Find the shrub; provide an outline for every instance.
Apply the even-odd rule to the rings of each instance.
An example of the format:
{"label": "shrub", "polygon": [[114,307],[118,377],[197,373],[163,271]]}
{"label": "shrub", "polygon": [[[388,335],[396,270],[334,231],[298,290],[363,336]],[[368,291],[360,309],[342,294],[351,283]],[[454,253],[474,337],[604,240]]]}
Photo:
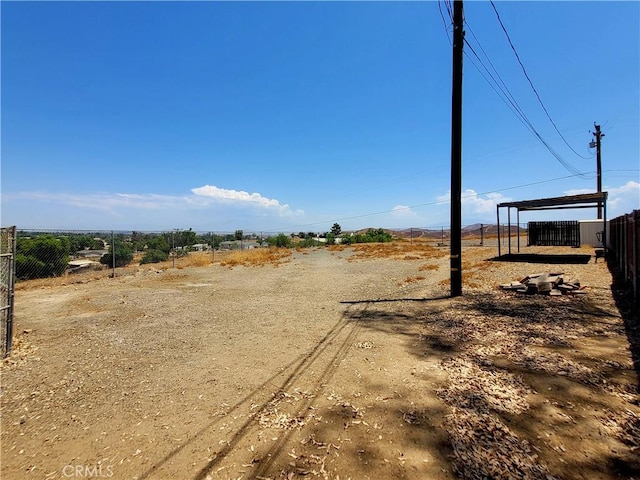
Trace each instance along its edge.
{"label": "shrub", "polygon": [[140,264],[157,263],[165,261],[168,259],[168,254],[163,251],[155,249],[148,249],[145,253],[140,262]]}
{"label": "shrub", "polygon": [[56,238],[52,235],[43,235],[32,239],[19,239],[16,246],[16,276],[20,279],[27,279],[53,277],[63,275],[69,260],[70,243],[68,238]]}
{"label": "shrub", "polygon": [[283,233],[279,233],[276,237],[270,237],[267,239],[269,246],[274,247],[287,247],[287,248],[291,246],[291,238]]}
{"label": "shrub", "polygon": [[100,263],[113,268],[114,256],[115,256],[115,267],[123,267],[129,264],[133,259],[133,254],[131,246],[125,243],[121,240],[115,239],[115,255],[114,254],[114,245],[110,245],[108,253],[100,258]]}

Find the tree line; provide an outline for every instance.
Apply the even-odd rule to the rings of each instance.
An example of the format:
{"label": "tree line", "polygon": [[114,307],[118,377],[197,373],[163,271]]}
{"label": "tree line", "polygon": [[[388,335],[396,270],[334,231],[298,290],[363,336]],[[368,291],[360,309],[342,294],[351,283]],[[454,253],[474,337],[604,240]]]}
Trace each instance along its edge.
{"label": "tree line", "polygon": [[[301,232],[289,235],[282,233],[264,238],[260,236],[245,236],[243,230],[237,230],[232,234],[221,235],[212,233],[199,234],[191,229],[156,233],[139,232],[110,234],[105,236],[105,232],[56,234],[19,231],[16,246],[15,268],[17,278],[23,280],[61,276],[66,270],[71,258],[80,255],[82,251],[93,250],[101,253],[100,263],[109,267],[122,267],[132,263],[135,253],[144,252],[139,264],[156,263],[166,261],[172,253],[176,256],[187,255],[194,245],[202,244],[210,248],[219,249],[222,242],[243,240],[249,238],[256,239],[260,245],[279,248],[306,247],[335,244],[339,240],[343,244],[392,241],[392,235],[382,229],[370,229],[364,233],[343,235],[340,225],[335,223],[329,232],[317,235],[313,232]],[[318,237],[326,239],[323,243],[318,242]]]}

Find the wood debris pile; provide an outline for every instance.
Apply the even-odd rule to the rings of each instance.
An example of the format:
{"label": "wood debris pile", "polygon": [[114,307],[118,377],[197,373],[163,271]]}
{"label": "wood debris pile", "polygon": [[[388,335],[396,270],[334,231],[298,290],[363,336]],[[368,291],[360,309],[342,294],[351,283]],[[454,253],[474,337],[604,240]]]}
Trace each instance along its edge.
{"label": "wood debris pile", "polygon": [[449,374],[449,382],[446,388],[437,389],[438,396],[450,405],[460,408],[471,409],[483,413],[491,411],[506,412],[514,414],[520,414],[530,408],[526,398],[532,392],[521,378],[509,373],[490,368],[482,368],[469,359],[459,357],[442,360],[442,368]]}
{"label": "wood debris pile", "polygon": [[513,291],[524,294],[538,294],[554,296],[583,294],[586,293],[583,286],[576,280],[565,282],[563,277],[563,273],[552,273],[545,272],[541,273],[533,274],[527,276],[521,280],[499,285],[504,290]]}
{"label": "wood debris pile", "polygon": [[525,480],[557,480],[549,472],[548,468],[542,464],[528,442],[519,438],[503,423],[497,418],[489,414],[476,413],[468,410],[454,407],[452,413],[445,418],[445,425],[448,430],[455,457],[454,467],[458,475],[463,479],[483,480],[487,478],[505,478]]}
{"label": "wood debris pile", "polygon": [[632,451],[640,451],[640,416],[632,411],[628,409],[622,412],[605,411],[604,418],[600,420],[608,430],[621,441],[631,447]]}

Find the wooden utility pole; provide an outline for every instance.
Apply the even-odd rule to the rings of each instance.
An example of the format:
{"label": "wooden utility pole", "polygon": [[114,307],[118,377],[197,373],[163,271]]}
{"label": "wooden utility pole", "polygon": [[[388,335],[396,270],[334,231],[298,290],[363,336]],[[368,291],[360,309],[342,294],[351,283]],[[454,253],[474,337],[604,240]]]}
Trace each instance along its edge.
{"label": "wooden utility pole", "polygon": [[[594,122],[595,132],[591,133],[595,137],[597,166],[597,192],[602,194],[602,181],[601,158],[601,137],[605,137],[605,134],[601,132],[601,127]],[[602,220],[602,203],[599,201],[597,211],[597,218]]]}
{"label": "wooden utility pole", "polygon": [[463,20],[463,0],[454,0],[452,70],[452,109],[451,142],[451,206],[450,211],[451,215],[450,228],[450,280],[452,297],[460,296],[462,292],[462,269],[461,220],[462,156],[462,91],[463,69],[463,45],[464,41]]}

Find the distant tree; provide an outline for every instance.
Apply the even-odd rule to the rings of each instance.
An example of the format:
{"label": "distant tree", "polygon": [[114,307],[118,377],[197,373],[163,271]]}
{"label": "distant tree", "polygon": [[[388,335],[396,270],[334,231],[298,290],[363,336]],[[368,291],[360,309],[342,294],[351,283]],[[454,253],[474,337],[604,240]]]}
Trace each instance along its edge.
{"label": "distant tree", "polygon": [[351,243],[361,243],[384,242],[391,242],[393,239],[392,235],[381,228],[377,229],[369,229],[366,233],[362,234],[362,233],[354,235],[351,239]]}
{"label": "distant tree", "polygon": [[341,227],[338,223],[334,223],[331,229],[331,234],[335,235],[333,236],[335,237],[339,236],[342,232]]}
{"label": "distant tree", "polygon": [[176,246],[185,247],[189,247],[197,243],[197,234],[190,228],[189,230],[185,230],[176,232]]}
{"label": "distant tree", "polygon": [[162,262],[167,260],[169,256],[167,252],[159,250],[153,249],[148,249],[145,253],[140,262],[140,264],[157,263]]}
{"label": "distant tree", "polygon": [[329,245],[335,245],[336,241],[336,236],[332,233],[327,233],[325,239],[326,237],[326,244]]}
{"label": "distant tree", "polygon": [[167,254],[169,253],[171,248],[169,244],[164,236],[157,235],[151,237],[147,239],[146,244],[147,249],[152,250],[156,250],[164,252]]}
{"label": "distant tree", "polygon": [[56,238],[52,235],[44,235],[34,238],[18,239],[16,247],[16,278],[23,279],[42,278],[60,276],[65,270],[68,263],[71,244],[69,238],[65,237]]}
{"label": "distant tree", "polygon": [[115,267],[123,267],[129,264],[133,259],[132,246],[119,239],[115,239],[114,244],[110,245],[108,252],[100,258],[100,263],[108,266],[113,267],[115,256]]}
{"label": "distant tree", "polygon": [[242,240],[243,238],[243,230],[236,230],[234,236],[236,241],[237,240]]}
{"label": "distant tree", "polygon": [[283,233],[279,233],[276,237],[269,237],[267,240],[270,246],[279,247],[284,247],[288,248],[292,245],[292,241],[290,237]]}

